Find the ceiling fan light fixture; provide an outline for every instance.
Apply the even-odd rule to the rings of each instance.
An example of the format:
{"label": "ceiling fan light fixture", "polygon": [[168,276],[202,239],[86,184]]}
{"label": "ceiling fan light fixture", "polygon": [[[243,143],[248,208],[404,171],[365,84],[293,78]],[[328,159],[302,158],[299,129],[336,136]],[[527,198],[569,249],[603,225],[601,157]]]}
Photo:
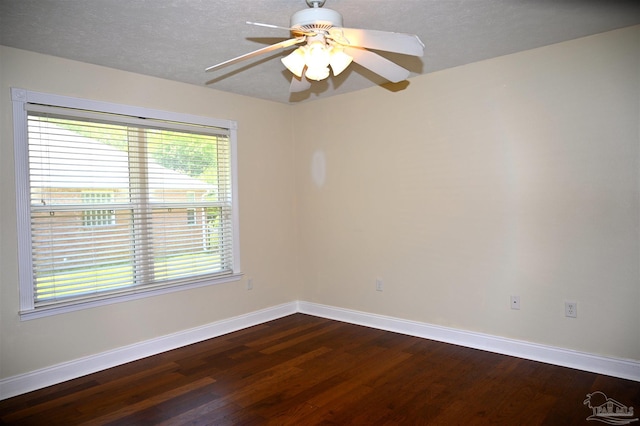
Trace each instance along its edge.
{"label": "ceiling fan light fixture", "polygon": [[342,48],[336,46],[330,47],[322,36],[317,39],[309,41],[306,46],[295,49],[292,53],[281,59],[286,68],[299,78],[302,78],[303,73],[309,79],[319,81],[328,77],[330,73],[329,65],[335,76],[339,75],[352,62],[353,58],[345,53]]}
{"label": "ceiling fan light fixture", "polygon": [[301,78],[306,64],[305,61],[305,52],[303,48],[296,48],[292,53],[281,59],[281,61],[285,66],[291,72],[298,77]]}

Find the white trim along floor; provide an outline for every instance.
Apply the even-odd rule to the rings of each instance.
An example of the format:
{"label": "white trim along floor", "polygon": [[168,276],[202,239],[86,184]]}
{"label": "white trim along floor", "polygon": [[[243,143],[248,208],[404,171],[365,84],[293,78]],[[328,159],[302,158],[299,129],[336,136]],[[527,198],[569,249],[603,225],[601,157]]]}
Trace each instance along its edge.
{"label": "white trim along floor", "polygon": [[301,301],[295,301],[268,308],[131,345],[0,380],[0,400],[49,386],[139,359],[246,328],[296,313],[302,313],[433,340],[572,368],[636,381],[640,382],[640,362],[636,361],[594,355],[587,353],[450,328],[358,311]]}

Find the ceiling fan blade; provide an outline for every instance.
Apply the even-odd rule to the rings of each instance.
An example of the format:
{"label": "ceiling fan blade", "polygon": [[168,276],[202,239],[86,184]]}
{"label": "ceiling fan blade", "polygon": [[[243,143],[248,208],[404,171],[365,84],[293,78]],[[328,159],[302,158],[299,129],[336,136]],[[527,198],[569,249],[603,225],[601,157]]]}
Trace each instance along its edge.
{"label": "ceiling fan blade", "polygon": [[296,93],[303,92],[307,90],[311,87],[311,82],[307,80],[303,71],[303,75],[299,78],[294,75],[293,74],[290,86],[290,93]]}
{"label": "ceiling fan blade", "polygon": [[304,41],[306,37],[300,37],[287,40],[259,49],[237,57],[215,65],[209,67],[204,70],[207,71],[211,71],[219,69],[223,67],[237,63],[247,59],[274,51],[280,49],[286,48]]}
{"label": "ceiling fan blade", "polygon": [[405,80],[409,77],[410,71],[375,53],[361,48],[349,47],[345,47],[344,52],[352,57],[354,62],[355,62],[383,77],[391,82],[396,83]]}
{"label": "ceiling fan blade", "polygon": [[307,35],[307,36],[316,34],[316,32],[310,31],[304,31],[300,28],[293,28],[280,26],[271,24],[255,22],[250,21],[246,21],[246,24],[263,27],[274,29],[278,29],[285,30],[289,31],[295,34]]}
{"label": "ceiling fan blade", "polygon": [[361,47],[421,57],[424,53],[424,45],[418,36],[409,34],[371,30],[334,27],[329,30],[330,37],[335,41],[340,44],[352,47]]}
{"label": "ceiling fan blade", "polygon": [[271,24],[255,22],[250,21],[246,21],[246,24],[263,27],[275,29],[280,29],[290,31],[290,28],[286,27],[279,26]]}

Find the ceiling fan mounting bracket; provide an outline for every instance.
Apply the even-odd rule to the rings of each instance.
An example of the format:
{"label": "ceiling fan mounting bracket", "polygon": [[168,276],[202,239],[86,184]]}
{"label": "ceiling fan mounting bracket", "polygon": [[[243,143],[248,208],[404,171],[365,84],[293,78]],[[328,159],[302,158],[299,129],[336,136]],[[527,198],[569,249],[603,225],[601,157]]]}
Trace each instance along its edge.
{"label": "ceiling fan mounting bracket", "polygon": [[326,0],[306,0],[307,5],[312,8],[318,8],[323,7],[324,4]]}

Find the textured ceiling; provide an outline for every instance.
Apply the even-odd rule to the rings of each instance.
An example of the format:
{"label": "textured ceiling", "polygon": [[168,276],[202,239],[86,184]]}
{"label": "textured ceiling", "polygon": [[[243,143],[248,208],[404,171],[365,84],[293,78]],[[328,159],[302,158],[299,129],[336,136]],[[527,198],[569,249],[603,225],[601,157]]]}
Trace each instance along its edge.
{"label": "textured ceiling", "polygon": [[[245,25],[247,20],[289,27],[289,15],[307,7],[305,0],[258,0],[251,2],[226,0],[0,0],[0,44],[8,46],[231,92],[286,103],[302,102],[382,84],[384,80],[354,63],[342,74],[314,84],[309,92],[289,95],[290,74],[278,60],[290,50],[274,52],[212,73],[203,72],[206,67],[288,38],[288,31]],[[414,76],[564,41],[640,23],[640,1],[596,0],[327,0],[325,7],[341,12],[345,27],[373,29],[417,34],[426,45],[425,57],[417,58],[394,54],[380,53],[410,70]],[[384,85],[390,90],[409,90],[410,84]]]}

